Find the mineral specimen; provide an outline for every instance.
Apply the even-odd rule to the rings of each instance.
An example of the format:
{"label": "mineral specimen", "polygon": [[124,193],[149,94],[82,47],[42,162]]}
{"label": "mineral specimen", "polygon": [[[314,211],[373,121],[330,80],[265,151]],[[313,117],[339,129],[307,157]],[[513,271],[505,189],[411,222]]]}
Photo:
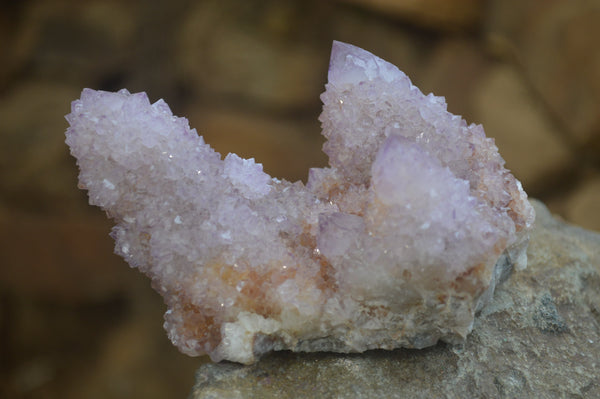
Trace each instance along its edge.
{"label": "mineral specimen", "polygon": [[492,139],[486,138],[483,129],[447,112],[443,98],[422,94],[398,68],[357,47],[334,41],[321,121],[331,167],[310,170],[307,185],[270,178],[255,161],[228,154],[223,160],[182,118],[174,117],[164,100],[151,104],[144,93],[132,94],[125,90],[112,93],[84,89],[80,99],[72,103],[66,140],[80,167],[80,187],[88,190],[90,203],[102,207],[117,223],[112,232],[118,254],[148,275],[168,306],[164,323],[170,339],[183,352],[190,355],[209,354],[215,362],[225,359],[248,364],[270,350],[361,352],[371,348],[426,347],[440,340],[459,343],[471,331],[475,314],[491,298],[495,285],[514,267],[526,267],[526,248],[535,213],[519,183],[505,168]]}

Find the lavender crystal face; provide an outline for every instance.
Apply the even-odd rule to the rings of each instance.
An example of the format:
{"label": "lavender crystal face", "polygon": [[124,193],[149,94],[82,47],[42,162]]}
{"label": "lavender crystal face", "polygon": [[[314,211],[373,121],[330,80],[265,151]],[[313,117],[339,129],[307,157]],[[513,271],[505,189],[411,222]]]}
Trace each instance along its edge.
{"label": "lavender crystal face", "polygon": [[80,168],[80,186],[88,190],[90,203],[104,209],[117,222],[112,232],[118,255],[149,276],[169,307],[164,321],[170,340],[188,355],[209,354],[212,359],[251,363],[270,350],[358,352],[373,348],[424,347],[440,341],[459,342],[471,331],[475,312],[491,298],[496,283],[513,267],[526,267],[526,246],[535,215],[518,181],[507,171],[492,139],[486,138],[483,129],[447,112],[443,98],[422,94],[398,68],[357,47],[334,41],[321,121],[331,167],[310,170],[307,186],[268,177],[261,165],[229,153],[223,160],[182,118],[174,117],[163,100],[150,104],[145,94],[111,93],[85,89],[80,99],[73,101],[66,141]]}

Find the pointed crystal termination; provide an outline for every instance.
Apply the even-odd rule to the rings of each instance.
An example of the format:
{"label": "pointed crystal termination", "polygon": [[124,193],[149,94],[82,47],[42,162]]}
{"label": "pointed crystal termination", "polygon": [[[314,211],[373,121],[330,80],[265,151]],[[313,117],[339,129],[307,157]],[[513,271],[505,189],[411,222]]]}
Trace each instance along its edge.
{"label": "pointed crystal termination", "polygon": [[447,112],[443,98],[422,94],[398,68],[365,51],[344,43],[334,42],[321,120],[331,167],[311,170],[307,185],[274,179],[263,172],[261,165],[230,153],[222,160],[182,118],[175,117],[162,99],[151,105],[144,93],[84,91],[68,116],[67,142],[80,168],[79,182],[88,192],[91,204],[104,208],[117,223],[112,232],[118,254],[150,277],[167,304],[165,327],[172,342],[188,355],[209,354],[215,362],[224,359],[249,364],[270,350],[361,352],[372,348],[426,347],[440,340],[453,343],[463,340],[471,330],[476,312],[491,298],[495,285],[514,267],[526,267],[526,246],[535,215],[520,184],[506,169],[493,140],[486,138],[483,129]]}

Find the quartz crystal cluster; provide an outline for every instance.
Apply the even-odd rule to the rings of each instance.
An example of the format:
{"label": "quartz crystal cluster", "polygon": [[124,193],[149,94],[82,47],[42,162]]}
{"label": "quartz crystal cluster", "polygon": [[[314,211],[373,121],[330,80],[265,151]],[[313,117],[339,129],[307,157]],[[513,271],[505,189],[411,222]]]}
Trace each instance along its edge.
{"label": "quartz crystal cluster", "polygon": [[153,286],[166,301],[165,327],[172,342],[184,353],[250,364],[270,350],[361,352],[372,348],[427,347],[441,340],[453,343],[464,339],[471,330],[476,312],[491,298],[495,285],[514,267],[526,267],[526,246],[535,215],[519,182],[506,169],[493,140],[486,137],[480,125],[469,125],[460,117],[448,113],[443,98],[422,94],[398,68],[353,45],[334,41],[321,118],[330,167],[310,170],[307,184],[276,179],[266,174],[259,163],[230,153],[222,159],[184,119],[174,116],[162,99],[151,105],[145,93],[131,94],[125,90],[113,93],[85,89],[72,106],[66,140],[80,168],[80,187],[88,191],[90,203],[101,207],[117,223],[111,233],[116,242],[116,253],[151,278]]}

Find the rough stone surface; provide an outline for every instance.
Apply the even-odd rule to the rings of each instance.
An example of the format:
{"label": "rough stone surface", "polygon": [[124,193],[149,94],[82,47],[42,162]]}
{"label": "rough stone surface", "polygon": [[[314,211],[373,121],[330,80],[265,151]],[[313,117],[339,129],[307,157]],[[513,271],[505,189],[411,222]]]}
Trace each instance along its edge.
{"label": "rough stone surface", "polygon": [[369,351],[359,355],[326,353],[304,354],[281,352],[268,355],[252,366],[242,366],[230,363],[206,364],[199,368],[191,398],[288,398],[303,397],[336,398],[476,398],[600,398],[600,269],[600,235],[561,222],[553,217],[541,202],[532,200],[537,216],[528,251],[529,263],[527,270],[514,273],[496,291],[494,302],[476,318],[474,330],[464,345],[455,346],[444,344],[421,350]]}

